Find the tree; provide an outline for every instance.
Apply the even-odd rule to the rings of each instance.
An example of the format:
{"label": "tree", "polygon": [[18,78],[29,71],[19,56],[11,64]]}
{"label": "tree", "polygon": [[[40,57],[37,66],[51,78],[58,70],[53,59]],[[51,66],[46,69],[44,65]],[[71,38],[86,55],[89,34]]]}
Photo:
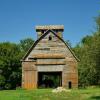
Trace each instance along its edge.
{"label": "tree", "polygon": [[80,44],[77,45],[74,49],[74,50],[76,54],[79,58],[80,60],[78,68],[79,72],[79,83],[82,87],[82,85],[88,86],[86,85],[99,85],[100,83],[100,29],[99,31],[100,25],[100,16],[98,16],[96,22],[98,27],[96,31],[96,32],[93,33],[93,35],[84,37],[81,41]]}
{"label": "tree", "polygon": [[95,20],[97,27],[97,31],[100,32],[100,13],[99,16],[96,17]]}
{"label": "tree", "polygon": [[27,39],[21,40],[19,44],[16,44],[8,42],[0,43],[0,88],[3,89],[13,89],[17,87],[15,86],[20,86],[21,84],[21,72],[22,74],[21,69],[21,64],[20,60],[21,60],[23,56],[29,48],[30,48],[34,41],[32,39],[28,38]]}
{"label": "tree", "polygon": [[25,38],[27,39],[20,40],[20,45],[19,43],[20,47],[20,48],[22,52],[26,52],[31,46],[34,42],[34,40],[30,38]]}
{"label": "tree", "polygon": [[[19,71],[21,73],[21,67],[20,60],[21,58],[20,53],[20,49],[17,44],[10,43],[8,42],[4,42],[6,43],[1,43],[0,46],[0,68],[2,77],[5,77],[1,79],[5,79],[5,84],[2,85],[2,86],[4,89],[6,84],[10,84],[12,86],[8,88],[12,88],[16,86],[16,84],[20,84],[18,82],[20,82],[18,80],[22,81],[21,80],[21,74],[20,77],[19,76]],[[15,77],[14,77],[13,72],[15,72],[17,76]],[[17,83],[14,83],[14,79],[15,81],[16,79]],[[12,74],[13,79],[9,78],[11,77]]]}

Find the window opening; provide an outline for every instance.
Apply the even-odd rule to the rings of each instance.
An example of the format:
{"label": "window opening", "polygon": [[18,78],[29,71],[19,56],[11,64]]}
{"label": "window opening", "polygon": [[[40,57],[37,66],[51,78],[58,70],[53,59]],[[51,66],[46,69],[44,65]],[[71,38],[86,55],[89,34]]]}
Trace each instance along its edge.
{"label": "window opening", "polygon": [[49,41],[53,40],[52,39],[51,35],[50,37],[49,35]]}

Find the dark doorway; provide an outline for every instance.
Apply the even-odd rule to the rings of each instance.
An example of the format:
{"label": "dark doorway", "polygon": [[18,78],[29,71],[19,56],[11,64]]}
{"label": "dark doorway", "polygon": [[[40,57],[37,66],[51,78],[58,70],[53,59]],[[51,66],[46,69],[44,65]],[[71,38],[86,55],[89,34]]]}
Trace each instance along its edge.
{"label": "dark doorway", "polygon": [[69,89],[73,88],[72,87],[72,82],[70,81],[69,80],[68,85]]}
{"label": "dark doorway", "polygon": [[38,87],[41,88],[54,88],[60,86],[62,86],[62,72],[38,72]]}

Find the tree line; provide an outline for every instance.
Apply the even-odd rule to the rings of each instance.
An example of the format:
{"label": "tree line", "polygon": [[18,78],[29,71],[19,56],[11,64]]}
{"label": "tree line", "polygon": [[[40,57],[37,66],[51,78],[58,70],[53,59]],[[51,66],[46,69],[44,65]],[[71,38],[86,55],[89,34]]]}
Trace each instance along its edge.
{"label": "tree line", "polygon": [[88,35],[83,38],[80,42],[80,43],[76,45],[77,46],[73,48],[73,49],[77,56],[80,60],[79,64],[78,64],[79,80],[79,86],[86,86],[95,85],[99,85],[100,87],[100,14],[99,16],[95,18],[96,25],[96,29],[95,32],[92,33],[92,35]]}
{"label": "tree line", "polygon": [[33,39],[29,38],[26,39],[22,40],[21,40],[19,44],[18,44],[7,42],[0,43],[0,89],[13,89],[19,86],[21,86],[21,76],[22,74],[21,61],[20,61],[24,55],[33,43],[34,42]]}
{"label": "tree line", "polygon": [[[78,65],[79,84],[80,87],[83,87],[93,85],[100,85],[100,16],[99,16],[95,18],[96,24],[97,25],[96,28],[95,33],[94,31],[92,35],[88,35],[84,37],[83,38],[76,46],[72,48],[76,55],[80,60],[79,64]],[[34,42],[34,40],[30,38],[29,38],[21,40],[18,44],[8,42],[4,42],[0,43],[0,89],[15,89],[16,87],[21,86],[21,77],[22,73],[21,69],[21,63],[20,61],[21,59],[30,47]]]}

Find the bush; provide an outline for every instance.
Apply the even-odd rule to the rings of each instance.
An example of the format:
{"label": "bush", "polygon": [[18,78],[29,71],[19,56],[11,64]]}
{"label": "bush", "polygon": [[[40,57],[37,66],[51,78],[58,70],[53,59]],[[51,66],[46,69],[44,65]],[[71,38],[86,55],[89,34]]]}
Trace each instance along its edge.
{"label": "bush", "polygon": [[0,76],[0,88],[4,86],[3,85],[5,84],[5,77],[1,75]]}
{"label": "bush", "polygon": [[7,83],[6,85],[5,83],[5,89],[9,90],[11,88],[11,84]]}

